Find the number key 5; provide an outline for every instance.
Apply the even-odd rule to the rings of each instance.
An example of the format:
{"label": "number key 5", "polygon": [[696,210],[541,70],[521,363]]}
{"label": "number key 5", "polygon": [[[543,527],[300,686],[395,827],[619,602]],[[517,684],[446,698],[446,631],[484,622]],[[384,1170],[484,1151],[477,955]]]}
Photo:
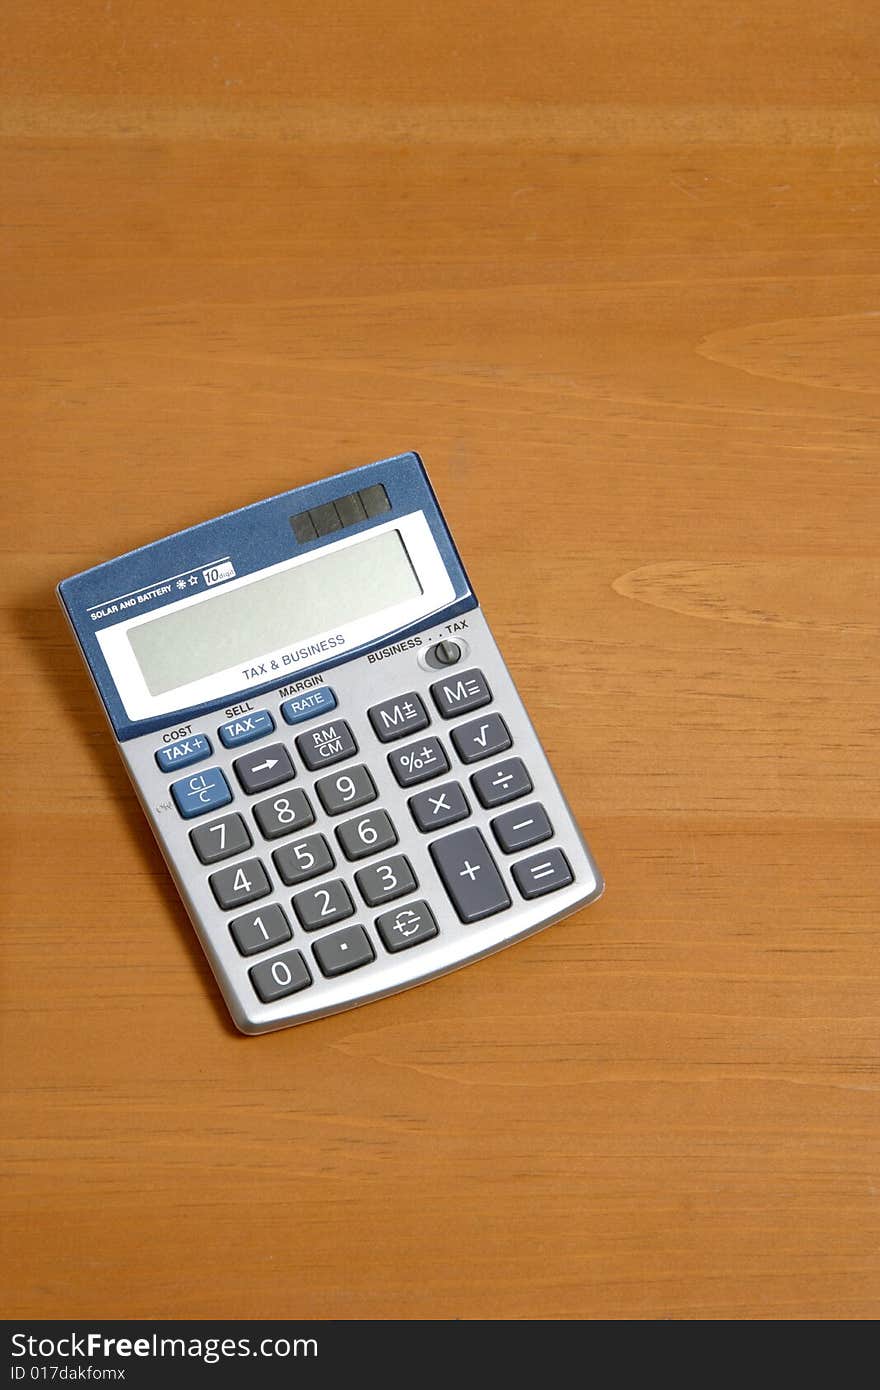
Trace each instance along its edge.
{"label": "number key 5", "polygon": [[326,839],[321,835],[315,834],[274,851],[272,856],[279,875],[284,883],[290,885],[299,883],[321,874],[334,867],[335,860]]}

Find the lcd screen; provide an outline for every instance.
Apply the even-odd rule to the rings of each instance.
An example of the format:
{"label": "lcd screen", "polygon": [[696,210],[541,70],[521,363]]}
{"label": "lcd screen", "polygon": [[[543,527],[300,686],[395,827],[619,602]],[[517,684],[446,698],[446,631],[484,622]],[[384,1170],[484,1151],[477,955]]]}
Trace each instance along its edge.
{"label": "lcd screen", "polygon": [[388,530],[263,577],[256,576],[247,583],[131,627],[126,634],[150,695],[157,696],[238,665],[244,666],[279,648],[343,628],[346,624],[381,612],[422,594],[422,589],[398,530]]}

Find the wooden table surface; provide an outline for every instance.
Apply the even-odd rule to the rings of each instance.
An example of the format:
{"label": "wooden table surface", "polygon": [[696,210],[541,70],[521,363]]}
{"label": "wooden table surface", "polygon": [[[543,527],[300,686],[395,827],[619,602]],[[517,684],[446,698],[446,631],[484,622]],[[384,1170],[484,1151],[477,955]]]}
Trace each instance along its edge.
{"label": "wooden table surface", "polygon": [[[878,919],[880,167],[876,0],[731,0],[473,3],[341,3],[8,0],[2,107],[4,548],[4,852],[5,1312],[7,1317],[870,1318],[878,1313]],[[120,763],[52,592],[57,579],[220,511],[413,446],[423,453],[482,602],[609,884],[603,902],[515,948],[418,990],[308,1026],[250,1040],[235,1034]]]}

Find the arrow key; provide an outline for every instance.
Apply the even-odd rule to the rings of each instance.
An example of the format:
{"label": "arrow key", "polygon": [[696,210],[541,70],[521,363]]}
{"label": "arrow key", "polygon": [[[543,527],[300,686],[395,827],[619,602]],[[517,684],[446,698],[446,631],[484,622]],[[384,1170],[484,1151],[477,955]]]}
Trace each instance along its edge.
{"label": "arrow key", "polygon": [[291,780],[296,774],[290,755],[283,744],[278,743],[266,746],[262,746],[235,760],[233,766],[237,777],[244,791],[249,794],[260,792]]}

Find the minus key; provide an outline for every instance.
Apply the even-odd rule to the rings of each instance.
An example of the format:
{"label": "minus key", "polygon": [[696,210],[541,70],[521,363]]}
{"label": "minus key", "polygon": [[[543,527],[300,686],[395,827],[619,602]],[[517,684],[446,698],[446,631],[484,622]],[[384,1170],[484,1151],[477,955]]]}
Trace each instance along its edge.
{"label": "minus key", "polygon": [[546,811],[540,803],[535,802],[520,806],[495,818],[491,822],[492,831],[499,846],[504,853],[509,854],[528,848],[552,837],[553,829]]}

